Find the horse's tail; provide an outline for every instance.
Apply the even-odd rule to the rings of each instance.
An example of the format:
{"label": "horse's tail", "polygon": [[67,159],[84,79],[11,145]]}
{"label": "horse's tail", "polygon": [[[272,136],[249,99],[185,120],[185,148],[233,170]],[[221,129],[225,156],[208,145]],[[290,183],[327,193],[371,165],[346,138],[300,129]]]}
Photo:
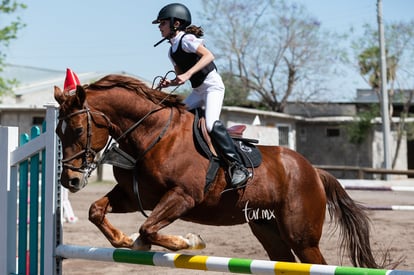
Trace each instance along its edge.
{"label": "horse's tail", "polygon": [[317,172],[320,178],[323,183],[326,195],[329,214],[331,219],[334,218],[336,225],[340,224],[341,254],[347,248],[349,256],[353,265],[356,266],[374,268],[379,268],[379,267],[375,260],[371,250],[370,239],[370,220],[365,212],[365,208],[360,204],[356,203],[346,192],[337,179],[332,175],[326,171],[321,169],[316,169]]}

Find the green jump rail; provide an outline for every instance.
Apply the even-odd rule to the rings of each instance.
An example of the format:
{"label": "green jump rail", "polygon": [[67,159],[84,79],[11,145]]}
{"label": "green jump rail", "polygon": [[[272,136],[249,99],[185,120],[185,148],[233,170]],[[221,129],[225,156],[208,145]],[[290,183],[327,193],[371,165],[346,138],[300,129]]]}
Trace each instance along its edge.
{"label": "green jump rail", "polygon": [[324,275],[414,275],[412,271],[376,269],[336,266],[295,263],[237,258],[220,257],[200,255],[189,255],[173,253],[138,251],[125,249],[109,248],[101,248],[84,246],[68,245],[59,245],[56,249],[56,257],[100,261],[124,263],[175,268],[236,273],[247,274],[273,274]]}

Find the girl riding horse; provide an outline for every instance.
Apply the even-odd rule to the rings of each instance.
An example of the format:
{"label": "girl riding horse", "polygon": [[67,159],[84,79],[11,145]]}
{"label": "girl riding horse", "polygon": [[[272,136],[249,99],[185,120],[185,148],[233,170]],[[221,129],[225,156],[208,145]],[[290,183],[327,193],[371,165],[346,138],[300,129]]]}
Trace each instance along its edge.
{"label": "girl riding horse", "polygon": [[182,4],[175,3],[167,5],[160,10],[158,16],[152,23],[159,24],[159,28],[163,37],[163,40],[167,39],[171,45],[169,52],[169,56],[173,64],[177,77],[172,81],[165,79],[161,83],[161,87],[181,85],[190,80],[193,89],[192,93],[183,101],[189,110],[204,107],[205,113],[206,128],[209,133],[213,145],[216,151],[226,163],[228,167],[228,173],[231,180],[231,186],[235,188],[243,187],[248,180],[252,175],[242,162],[236,151],[233,141],[224,125],[219,119],[224,96],[225,88],[222,80],[216,69],[214,62],[214,56],[204,45],[203,40],[199,37],[203,36],[203,32],[200,27],[190,26],[191,22],[191,15],[189,10]]}

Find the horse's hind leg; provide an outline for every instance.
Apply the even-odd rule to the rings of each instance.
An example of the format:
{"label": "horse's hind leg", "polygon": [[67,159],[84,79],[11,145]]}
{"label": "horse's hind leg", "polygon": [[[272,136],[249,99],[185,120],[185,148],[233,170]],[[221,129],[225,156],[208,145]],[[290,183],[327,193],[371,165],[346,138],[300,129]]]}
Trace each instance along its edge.
{"label": "horse's hind leg", "polygon": [[[292,251],[293,250],[298,258],[304,263],[308,263],[327,264],[319,249],[316,241],[314,246],[306,242],[298,242],[282,238],[276,220],[272,221],[264,220],[255,220],[248,223],[253,233],[263,246],[271,260],[291,262],[297,262]],[[302,238],[298,237],[297,240],[303,240],[309,237]]]}
{"label": "horse's hind leg", "polygon": [[302,199],[302,204],[295,208],[291,207],[288,209],[291,211],[283,211],[284,214],[279,217],[280,225],[279,230],[281,235],[285,241],[291,248],[297,257],[302,263],[321,264],[327,264],[319,248],[319,244],[322,233],[322,227],[324,223],[325,213],[325,202],[322,198],[318,200],[315,194],[313,196],[309,195],[314,200],[312,204],[306,204]]}
{"label": "horse's hind leg", "polygon": [[268,255],[271,260],[280,261],[295,262],[295,258],[290,248],[284,241],[281,237],[276,220],[254,220],[249,222],[249,225],[253,233],[262,245],[266,251]]}

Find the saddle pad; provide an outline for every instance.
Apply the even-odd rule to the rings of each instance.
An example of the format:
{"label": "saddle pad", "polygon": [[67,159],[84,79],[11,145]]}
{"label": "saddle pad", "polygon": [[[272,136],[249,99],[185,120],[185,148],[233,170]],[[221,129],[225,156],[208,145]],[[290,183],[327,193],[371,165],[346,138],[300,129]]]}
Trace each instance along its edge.
{"label": "saddle pad", "polygon": [[244,165],[251,168],[253,167],[257,167],[261,164],[262,160],[262,156],[258,148],[252,144],[241,138],[233,138],[234,143],[238,153],[240,156],[242,160]]}
{"label": "saddle pad", "polygon": [[[261,154],[259,150],[253,143],[257,143],[256,140],[241,138],[243,137],[232,137],[237,152],[241,158],[245,166],[250,168],[254,167],[258,167],[262,162],[262,158]],[[194,109],[194,121],[193,125],[194,139],[196,146],[207,158],[211,160],[215,155],[211,151],[205,139],[204,139],[202,131],[199,126],[200,116],[203,112],[201,109]]]}

